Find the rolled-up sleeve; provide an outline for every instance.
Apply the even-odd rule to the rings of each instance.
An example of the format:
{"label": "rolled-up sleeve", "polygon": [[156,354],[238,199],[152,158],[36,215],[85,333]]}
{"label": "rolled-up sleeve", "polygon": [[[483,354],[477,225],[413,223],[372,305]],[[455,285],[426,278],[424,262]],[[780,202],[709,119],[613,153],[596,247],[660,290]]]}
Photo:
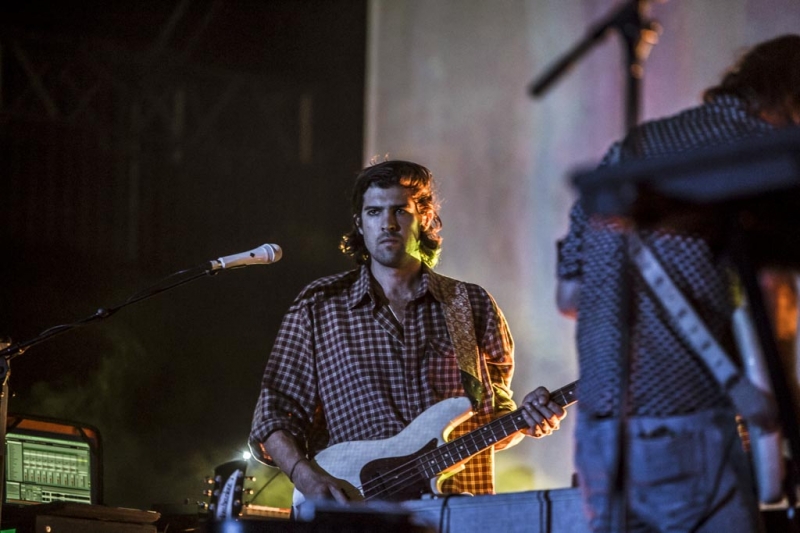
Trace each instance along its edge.
{"label": "rolled-up sleeve", "polygon": [[[588,217],[579,198],[573,205],[570,211],[568,232],[565,237],[557,241],[557,267],[556,271],[558,280],[577,280],[583,275],[583,264],[582,260],[583,244],[586,229],[589,222]],[[612,145],[604,156],[598,168],[619,164],[623,157],[623,143],[617,142]]]}
{"label": "rolled-up sleeve", "polygon": [[582,259],[582,251],[583,237],[587,222],[585,214],[580,204],[580,201],[576,201],[570,212],[570,220],[568,234],[557,242],[557,278],[560,280],[573,280],[581,277],[583,268]]}
{"label": "rolled-up sleeve", "polygon": [[[274,345],[267,362],[258,399],[255,408],[249,441],[252,450],[264,450],[261,446],[272,433],[279,430],[285,430],[293,435],[301,447],[307,447],[308,431],[312,423],[317,406],[317,397],[314,361],[314,347],[312,333],[312,320],[308,306],[295,304],[284,317]],[[272,460],[259,452],[264,460]]]}

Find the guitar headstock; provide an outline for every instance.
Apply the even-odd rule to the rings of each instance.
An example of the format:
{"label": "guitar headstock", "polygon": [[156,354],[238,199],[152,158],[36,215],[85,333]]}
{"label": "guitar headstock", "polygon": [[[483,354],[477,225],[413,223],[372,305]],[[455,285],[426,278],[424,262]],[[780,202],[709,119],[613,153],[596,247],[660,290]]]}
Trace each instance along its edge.
{"label": "guitar headstock", "polygon": [[209,487],[204,494],[209,497],[208,507],[209,521],[223,521],[238,517],[242,514],[243,505],[244,483],[246,479],[247,460],[239,460],[222,464],[215,468],[213,479],[208,477],[206,481]]}
{"label": "guitar headstock", "polygon": [[293,486],[286,475],[277,468],[246,460],[239,460],[222,464],[215,468],[214,476],[205,478],[208,488],[203,492],[209,499],[206,509],[208,521],[222,521],[231,519],[256,517],[279,518],[289,518]]}

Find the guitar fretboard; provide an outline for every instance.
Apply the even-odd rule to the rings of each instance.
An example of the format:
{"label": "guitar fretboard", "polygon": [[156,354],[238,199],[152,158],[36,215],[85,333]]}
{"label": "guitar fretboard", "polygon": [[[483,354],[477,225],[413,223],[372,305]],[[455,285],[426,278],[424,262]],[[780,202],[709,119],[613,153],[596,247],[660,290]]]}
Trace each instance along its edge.
{"label": "guitar fretboard", "polygon": [[[523,410],[519,409],[494,420],[475,430],[418,457],[419,468],[424,479],[431,479],[452,466],[471,457],[513,434],[530,426],[521,414]],[[577,402],[576,395],[577,381],[550,393],[551,399],[565,408]]]}

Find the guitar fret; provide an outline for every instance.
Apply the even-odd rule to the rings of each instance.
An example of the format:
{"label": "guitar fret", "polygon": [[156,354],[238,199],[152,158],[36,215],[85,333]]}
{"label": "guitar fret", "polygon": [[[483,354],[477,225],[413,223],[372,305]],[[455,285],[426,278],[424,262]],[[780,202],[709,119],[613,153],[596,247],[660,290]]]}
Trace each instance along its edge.
{"label": "guitar fret", "polygon": [[430,479],[436,476],[441,470],[437,470],[436,465],[436,461],[430,460],[425,462],[421,462],[420,466],[425,477],[425,479]]}

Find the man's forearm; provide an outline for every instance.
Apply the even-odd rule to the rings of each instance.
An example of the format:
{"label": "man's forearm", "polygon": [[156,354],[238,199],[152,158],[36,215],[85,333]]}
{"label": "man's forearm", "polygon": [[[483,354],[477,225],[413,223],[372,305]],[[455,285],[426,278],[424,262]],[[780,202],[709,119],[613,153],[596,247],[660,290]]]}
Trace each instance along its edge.
{"label": "man's forearm", "polygon": [[299,462],[303,460],[307,460],[306,454],[297,443],[293,435],[284,430],[279,430],[271,433],[262,446],[262,451],[272,458],[272,461],[291,479],[293,471]]}
{"label": "man's forearm", "polygon": [[330,498],[342,503],[348,502],[349,497],[345,489],[344,482],[332,477],[321,468],[307,458],[304,452],[290,433],[284,430],[279,430],[269,435],[263,446],[264,451],[270,455],[273,461],[288,477],[298,490],[307,498]]}

